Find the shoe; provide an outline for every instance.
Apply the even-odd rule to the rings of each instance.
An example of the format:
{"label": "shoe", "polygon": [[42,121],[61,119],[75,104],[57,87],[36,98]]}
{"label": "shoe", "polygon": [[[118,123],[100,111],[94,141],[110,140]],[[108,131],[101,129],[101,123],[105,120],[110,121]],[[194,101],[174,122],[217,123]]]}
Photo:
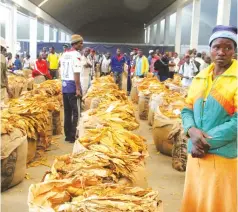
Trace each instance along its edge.
{"label": "shoe", "polygon": [[76,142],[74,141],[76,140],[68,137],[66,137],[65,140],[65,142],[72,143]]}

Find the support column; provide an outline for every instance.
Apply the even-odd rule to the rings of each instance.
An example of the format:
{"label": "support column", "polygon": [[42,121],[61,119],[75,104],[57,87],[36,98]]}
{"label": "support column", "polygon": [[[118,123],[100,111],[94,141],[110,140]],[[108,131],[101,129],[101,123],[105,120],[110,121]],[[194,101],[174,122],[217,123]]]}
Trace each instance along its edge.
{"label": "support column", "polygon": [[70,37],[68,33],[66,36],[66,42],[70,42]]}
{"label": "support column", "polygon": [[159,46],[160,44],[160,24],[161,20],[159,19],[157,22],[157,26],[156,39],[156,45]]}
{"label": "support column", "polygon": [[9,47],[8,51],[12,53],[13,57],[15,56],[16,52],[17,34],[17,9],[15,5],[12,5],[10,9],[8,14],[9,14],[6,24],[6,40],[7,44]]}
{"label": "support column", "polygon": [[48,24],[44,24],[44,42],[50,42],[50,26]]}
{"label": "support column", "polygon": [[150,25],[149,28],[149,44],[151,45],[152,44],[153,34],[153,25]]}
{"label": "support column", "polygon": [[145,27],[144,32],[144,42],[146,45],[147,41],[147,29]]}
{"label": "support column", "polygon": [[153,36],[154,32],[154,29],[153,31],[154,25],[155,24],[151,24],[150,27],[150,45],[154,44],[153,43],[153,39],[154,35]]}
{"label": "support column", "polygon": [[64,43],[65,41],[65,34],[62,30],[60,33],[61,33],[61,38],[60,42]]}
{"label": "support column", "polygon": [[[153,26],[153,45],[157,44],[156,43],[156,38],[157,32],[158,24],[156,21]],[[156,27],[155,28],[155,26],[156,26]]]}
{"label": "support column", "polygon": [[147,29],[147,44],[151,43],[150,42],[150,26],[148,26]]}
{"label": "support column", "polygon": [[229,25],[230,19],[231,4],[231,0],[219,0],[218,5],[217,23],[217,25]]}
{"label": "support column", "polygon": [[192,17],[191,34],[190,45],[190,49],[197,48],[198,46],[199,27],[200,15],[201,4],[201,0],[193,0],[193,4]]}
{"label": "support column", "polygon": [[164,46],[168,46],[169,44],[169,36],[170,22],[170,16],[166,16],[165,18],[165,22],[164,37]]}
{"label": "support column", "polygon": [[57,29],[55,28],[53,28],[53,42],[57,42]]}
{"label": "support column", "polygon": [[182,26],[181,22],[182,18],[182,8],[180,7],[181,8],[177,8],[176,17],[176,29],[175,44],[175,53],[176,51],[179,55],[181,51],[181,32]]}
{"label": "support column", "polygon": [[37,53],[37,18],[30,17],[30,40],[29,47],[30,51],[29,52],[31,56],[32,59],[36,59]]}

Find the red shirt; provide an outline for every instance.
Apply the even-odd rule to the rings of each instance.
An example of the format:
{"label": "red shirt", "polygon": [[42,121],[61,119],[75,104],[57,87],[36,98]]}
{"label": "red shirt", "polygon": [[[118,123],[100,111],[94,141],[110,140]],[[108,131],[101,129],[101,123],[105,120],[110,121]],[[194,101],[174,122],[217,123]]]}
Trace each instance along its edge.
{"label": "red shirt", "polygon": [[123,57],[123,55],[119,55],[119,57],[117,54],[117,60],[120,61]]}
{"label": "red shirt", "polygon": [[50,79],[52,78],[50,74],[49,73],[48,69],[48,65],[46,61],[47,60],[36,60],[35,64],[35,68],[32,72],[32,77],[37,77],[35,76],[43,75]]}

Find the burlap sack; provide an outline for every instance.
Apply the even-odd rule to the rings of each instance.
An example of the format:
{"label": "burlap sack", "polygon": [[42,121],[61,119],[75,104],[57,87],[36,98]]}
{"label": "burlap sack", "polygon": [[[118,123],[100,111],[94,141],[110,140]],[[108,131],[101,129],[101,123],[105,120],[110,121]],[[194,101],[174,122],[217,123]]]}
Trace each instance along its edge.
{"label": "burlap sack", "polygon": [[27,163],[32,162],[36,155],[37,146],[37,142],[36,140],[28,139],[28,144],[27,159]]}
{"label": "burlap sack", "polygon": [[141,120],[148,120],[149,104],[150,99],[150,95],[144,95],[141,91],[139,94],[139,101],[138,106],[139,116]]}
{"label": "burlap sack", "polygon": [[154,120],[155,110],[156,112],[157,107],[161,105],[163,103],[163,99],[164,93],[159,93],[161,94],[152,94],[151,98],[150,99],[149,105],[148,120],[148,124],[151,126],[153,126]]}
{"label": "burlap sack", "polygon": [[177,170],[182,172],[186,171],[187,159],[187,142],[188,138],[187,137],[184,133],[183,129],[181,128],[177,134],[175,135],[174,140],[172,152],[172,167]]}
{"label": "burlap sack", "polygon": [[137,87],[138,83],[138,80],[135,76],[133,79],[132,77],[132,86],[130,96],[131,94],[131,101],[134,103],[138,104],[139,99],[139,95]]}
{"label": "burlap sack", "polygon": [[61,111],[57,112],[59,111],[55,111],[53,112],[52,113],[52,135],[58,135],[62,134],[62,127],[60,123],[61,123]]}
{"label": "burlap sack", "polygon": [[166,155],[171,156],[172,156],[172,149],[175,135],[177,134],[180,129],[181,124],[181,120],[179,119],[172,119],[165,116],[160,112],[159,108],[158,106],[154,119],[153,130],[152,130],[154,142],[157,149],[157,150]]}
{"label": "burlap sack", "polygon": [[34,78],[29,78],[28,81],[27,89],[29,90],[33,90],[34,86]]}
{"label": "burlap sack", "polygon": [[4,191],[16,185],[22,181],[24,179],[26,171],[27,153],[27,137],[23,135],[21,131],[17,129],[13,129],[15,130],[10,134],[5,134],[1,135],[1,191]]}
{"label": "burlap sack", "polygon": [[41,75],[38,76],[37,75],[34,79],[34,83],[36,84],[39,84],[45,81],[46,81],[45,77]]}
{"label": "burlap sack", "polygon": [[23,75],[25,78],[29,78],[29,76],[32,76],[32,70],[30,69],[25,69],[23,70],[22,71]]}
{"label": "burlap sack", "polygon": [[132,86],[130,95],[131,97],[131,101],[134,103],[138,104],[138,100],[139,100],[138,94],[137,87]]}
{"label": "burlap sack", "polygon": [[97,108],[101,101],[101,99],[96,97],[94,98],[92,98],[90,106],[90,109],[94,109]]}
{"label": "burlap sack", "polygon": [[149,107],[148,118],[148,122],[149,126],[153,126],[154,120],[154,112],[151,107]]}
{"label": "burlap sack", "polygon": [[133,186],[137,187],[137,186],[145,189],[148,188],[147,173],[145,166],[145,163],[142,161],[138,166],[136,170],[133,171]]}
{"label": "burlap sack", "polygon": [[90,109],[92,98],[88,97],[84,99],[84,110],[86,111]]}

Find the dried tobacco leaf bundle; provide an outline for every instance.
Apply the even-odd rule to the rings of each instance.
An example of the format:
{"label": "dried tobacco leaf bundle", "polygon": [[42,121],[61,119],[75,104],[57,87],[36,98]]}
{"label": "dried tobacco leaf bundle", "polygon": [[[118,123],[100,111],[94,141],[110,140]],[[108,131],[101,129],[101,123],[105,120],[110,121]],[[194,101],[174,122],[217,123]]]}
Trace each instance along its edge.
{"label": "dried tobacco leaf bundle", "polygon": [[28,203],[30,209],[41,209],[47,211],[61,211],[74,212],[78,211],[87,212],[120,212],[124,211],[145,212],[157,212],[160,210],[158,209],[160,202],[158,192],[154,191],[150,189],[144,189],[137,187],[127,187],[123,185],[113,184],[104,184],[92,186],[88,186],[84,187],[84,184],[79,180],[72,179],[68,180],[64,180],[40,183],[31,186],[29,190]]}
{"label": "dried tobacco leaf bundle", "polygon": [[126,178],[130,186],[131,182],[129,180],[133,181],[133,172],[137,166],[138,160],[132,156],[128,155],[124,155],[120,157],[113,155],[110,156],[103,153],[89,150],[83,152],[71,155],[70,154],[61,156],[56,158],[52,166],[50,174],[44,179],[48,181],[50,180],[61,179],[73,178],[78,176],[82,179],[85,178],[96,177],[97,181],[92,183],[100,184],[108,182],[113,183],[118,183],[122,179]]}

